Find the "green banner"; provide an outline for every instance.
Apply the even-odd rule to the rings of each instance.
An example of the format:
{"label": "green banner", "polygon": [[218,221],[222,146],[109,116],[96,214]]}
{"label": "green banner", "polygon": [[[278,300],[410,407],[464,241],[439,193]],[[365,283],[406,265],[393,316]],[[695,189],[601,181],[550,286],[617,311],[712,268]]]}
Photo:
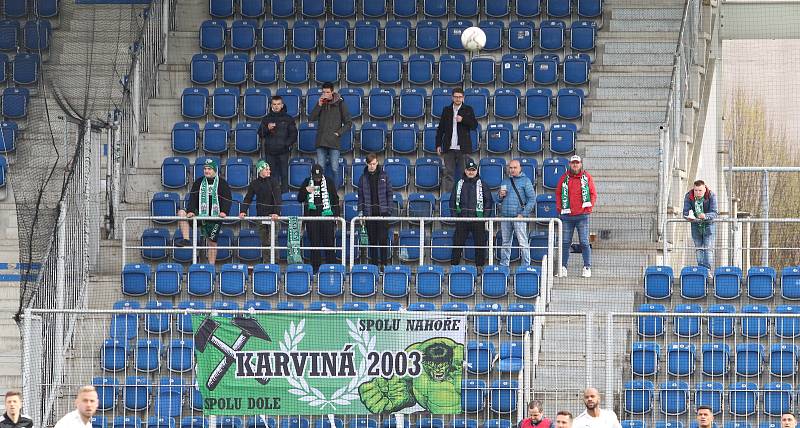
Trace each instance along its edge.
{"label": "green banner", "polygon": [[204,414],[209,415],[302,415],[430,412],[434,414],[461,414],[461,386],[466,330],[466,316],[390,312],[385,314],[287,313],[272,313],[249,316],[219,317],[193,316],[197,380],[204,403]]}

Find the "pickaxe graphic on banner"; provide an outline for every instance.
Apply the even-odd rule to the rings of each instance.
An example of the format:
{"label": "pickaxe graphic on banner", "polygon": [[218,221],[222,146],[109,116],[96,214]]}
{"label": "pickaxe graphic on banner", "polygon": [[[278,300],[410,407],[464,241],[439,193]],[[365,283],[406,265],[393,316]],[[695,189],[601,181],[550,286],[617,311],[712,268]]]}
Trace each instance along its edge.
{"label": "pickaxe graphic on banner", "polygon": [[[234,316],[231,323],[240,329],[240,334],[233,344],[229,346],[222,340],[214,335],[215,331],[219,327],[219,323],[209,317],[205,319],[199,327],[195,336],[195,346],[202,353],[209,343],[224,354],[224,358],[220,361],[209,377],[207,383],[207,387],[210,391],[215,389],[236,359],[235,353],[243,348],[250,338],[253,337],[267,341],[272,341],[263,328],[254,318],[239,316]],[[256,380],[263,385],[267,385],[269,378],[257,378]]]}

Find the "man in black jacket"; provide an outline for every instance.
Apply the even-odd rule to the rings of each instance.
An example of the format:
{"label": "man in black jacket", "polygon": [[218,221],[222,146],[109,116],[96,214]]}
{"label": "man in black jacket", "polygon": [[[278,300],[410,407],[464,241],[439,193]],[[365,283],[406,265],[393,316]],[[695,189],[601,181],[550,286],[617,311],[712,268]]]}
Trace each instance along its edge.
{"label": "man in black jacket", "polygon": [[[178,216],[189,218],[196,216],[201,217],[214,217],[225,218],[230,211],[232,203],[232,194],[228,183],[217,174],[218,166],[214,160],[207,158],[203,170],[203,176],[199,178],[193,183],[188,201],[187,210],[178,210]],[[209,248],[207,252],[208,263],[213,265],[216,260],[217,249],[216,251],[217,242],[221,228],[221,221],[199,221],[198,226],[202,235],[207,238]],[[181,220],[180,225],[182,239],[176,240],[176,245],[182,247],[191,245],[191,237],[189,223]]]}
{"label": "man in black jacket", "polygon": [[334,90],[333,83],[327,82],[321,86],[322,93],[319,101],[314,107],[309,117],[309,121],[318,123],[316,139],[317,163],[325,169],[327,164],[333,172],[334,184],[338,183],[340,150],[341,146],[341,137],[349,131],[352,125],[352,121],[345,102]]}
{"label": "man in black jacket", "polygon": [[292,147],[296,143],[298,133],[294,118],[288,115],[286,106],[280,96],[272,96],[269,114],[262,120],[258,132],[259,136],[263,139],[263,146],[264,158],[268,164],[275,167],[273,180],[279,180],[281,192],[288,192],[288,173],[289,157]]}
{"label": "man in black jacket", "polygon": [[[298,192],[298,201],[303,204],[305,216],[336,217],[340,215],[339,199],[334,181],[330,178],[325,176],[323,167],[316,163],[312,168],[311,176],[304,181]],[[305,221],[306,231],[313,247],[335,247],[335,229],[336,223],[332,221]],[[336,263],[335,250],[311,250],[311,263],[315,271],[318,271],[322,261],[322,253],[325,253],[325,263],[330,264]]]}
{"label": "man in black jacket", "polygon": [[7,391],[5,398],[5,412],[0,419],[0,428],[29,428],[33,427],[33,421],[21,413],[22,402],[20,391]]}
{"label": "man in black jacket", "polygon": [[464,90],[456,87],[452,92],[453,103],[449,106],[444,107],[437,130],[436,137],[437,153],[444,158],[444,170],[442,180],[442,187],[448,189],[452,187],[456,172],[460,170],[458,166],[463,166],[468,155],[472,153],[473,149],[470,132],[477,128],[477,121],[472,108],[464,103]]}
{"label": "man in black jacket", "polygon": [[[450,209],[455,217],[470,218],[483,218],[492,216],[493,199],[490,188],[483,182],[478,174],[478,165],[471,159],[467,159],[464,175],[455,185],[452,190],[450,202]],[[472,234],[475,246],[475,265],[480,268],[485,264],[487,240],[486,223],[481,221],[456,222],[452,256],[452,266],[460,264],[464,245],[468,235]]]}
{"label": "man in black jacket", "polygon": [[[239,218],[245,218],[248,212],[254,197],[255,198],[256,208],[256,213],[258,217],[271,217],[273,221],[277,221],[280,211],[281,199],[280,186],[276,180],[271,177],[271,169],[269,164],[263,160],[259,160],[256,166],[257,174],[257,178],[250,183],[246,194],[240,208]],[[270,245],[269,235],[270,227],[266,222],[262,222],[259,229],[262,246],[266,247]]]}

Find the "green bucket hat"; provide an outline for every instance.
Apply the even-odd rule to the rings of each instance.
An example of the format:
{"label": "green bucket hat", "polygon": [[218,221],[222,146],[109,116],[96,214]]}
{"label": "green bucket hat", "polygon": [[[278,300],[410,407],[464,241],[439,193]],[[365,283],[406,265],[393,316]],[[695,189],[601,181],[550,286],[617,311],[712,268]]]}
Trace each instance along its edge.
{"label": "green bucket hat", "polygon": [[263,160],[259,160],[256,165],[256,169],[257,173],[260,173],[262,170],[270,168],[269,164],[267,162]]}

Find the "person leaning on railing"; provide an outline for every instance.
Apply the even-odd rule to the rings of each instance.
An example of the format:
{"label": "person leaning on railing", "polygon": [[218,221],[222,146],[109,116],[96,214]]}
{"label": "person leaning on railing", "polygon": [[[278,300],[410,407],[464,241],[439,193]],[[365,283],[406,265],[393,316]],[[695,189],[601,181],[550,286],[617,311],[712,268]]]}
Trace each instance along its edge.
{"label": "person leaning on railing", "polygon": [[692,189],[687,192],[684,199],[683,216],[687,221],[691,222],[691,234],[696,250],[696,256],[697,264],[707,268],[709,277],[712,273],[713,248],[715,244],[715,224],[713,221],[718,217],[717,199],[716,194],[707,187],[703,180],[696,180]]}
{"label": "person leaning on railing", "polygon": [[[391,208],[393,193],[390,180],[388,175],[379,164],[377,155],[371,152],[366,158],[367,164],[359,181],[358,192],[358,204],[359,212],[364,216],[386,217],[391,215]],[[377,246],[373,251],[369,251],[370,257],[370,263],[382,267],[389,263],[390,253],[388,246],[388,237],[389,223],[385,220],[371,220],[365,222],[370,250]],[[372,256],[377,253],[377,257]]]}

